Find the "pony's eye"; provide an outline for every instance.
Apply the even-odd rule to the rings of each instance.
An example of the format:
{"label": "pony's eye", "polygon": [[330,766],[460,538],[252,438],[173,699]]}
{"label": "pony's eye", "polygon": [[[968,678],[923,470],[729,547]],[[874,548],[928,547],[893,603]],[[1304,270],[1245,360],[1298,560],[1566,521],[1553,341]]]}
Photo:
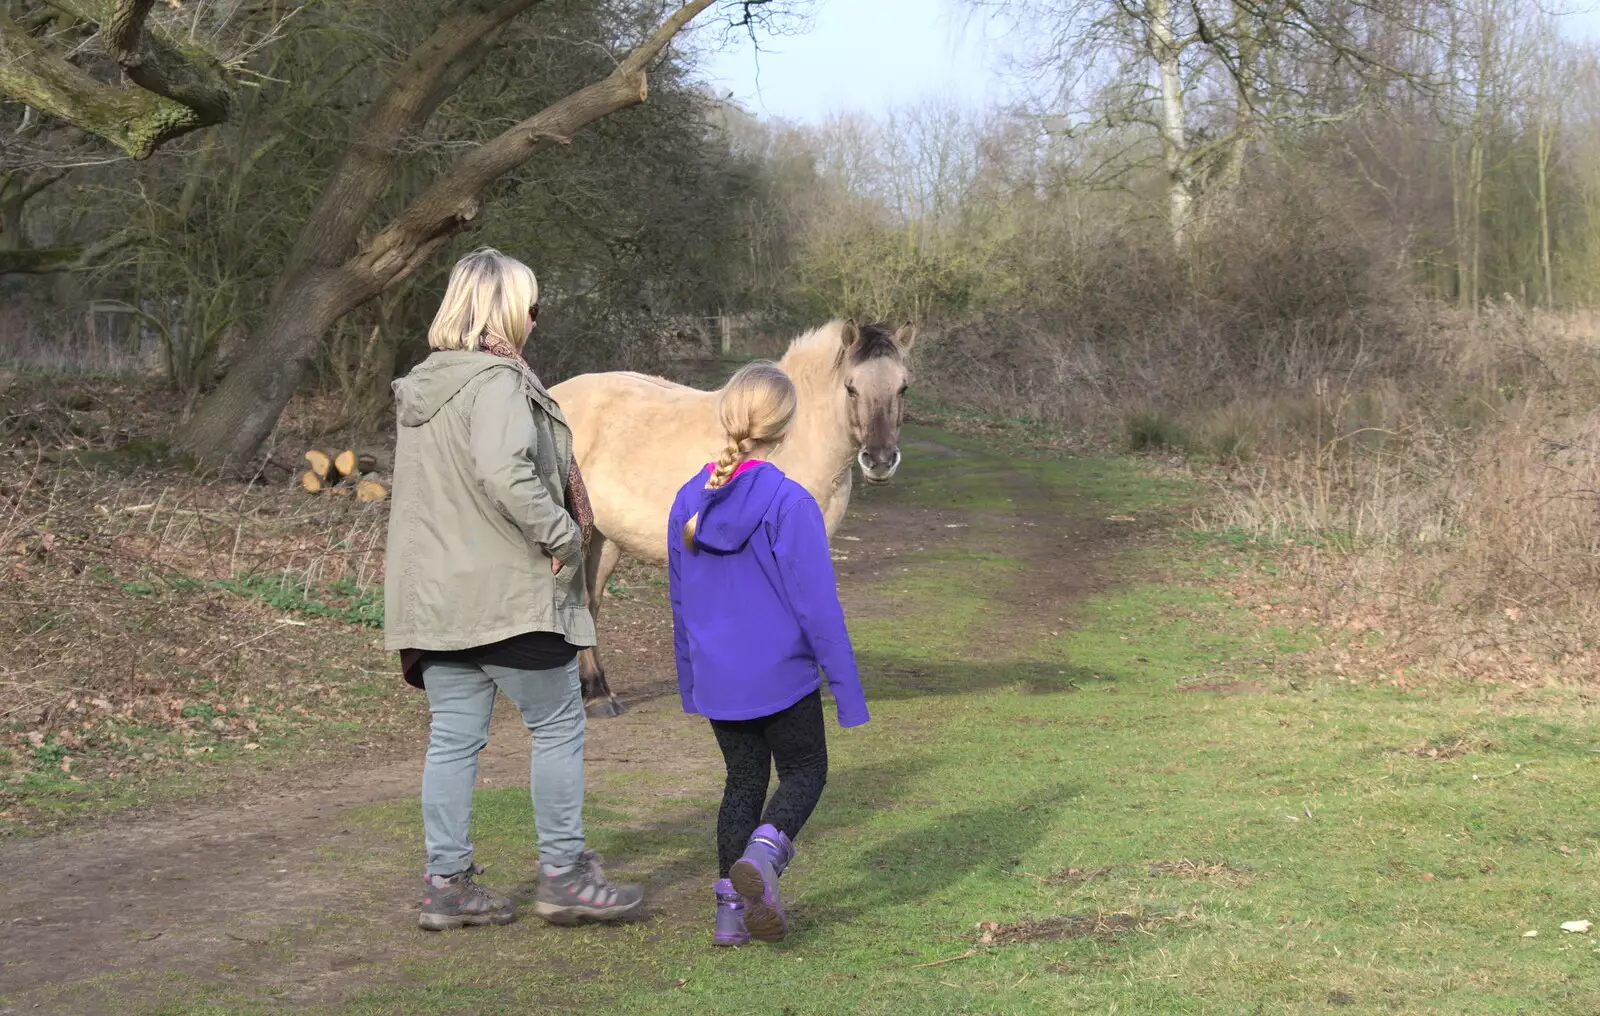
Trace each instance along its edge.
{"label": "pony's eye", "polygon": [[851,399],[858,397],[858,392],[854,385],[847,383],[845,387],[848,395]]}
{"label": "pony's eye", "polygon": [[898,394],[904,396],[908,390],[909,386],[908,384],[903,384],[900,388]]}

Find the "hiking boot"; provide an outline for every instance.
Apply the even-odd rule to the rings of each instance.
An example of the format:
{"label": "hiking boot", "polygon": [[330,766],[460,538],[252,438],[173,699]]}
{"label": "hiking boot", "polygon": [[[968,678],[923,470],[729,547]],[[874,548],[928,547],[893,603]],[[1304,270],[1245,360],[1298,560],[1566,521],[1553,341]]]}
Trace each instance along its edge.
{"label": "hiking boot", "polygon": [[742,857],[732,866],[730,879],[734,888],[744,900],[746,906],[744,918],[746,928],[754,938],[764,941],[779,941],[787,935],[787,917],[780,898],[778,880],[794,856],[794,848],[788,837],[770,824],[764,824],[753,832]]}
{"label": "hiking boot", "polygon": [[474,876],[483,871],[476,866],[451,876],[425,875],[421,909],[417,924],[425,930],[438,931],[460,928],[465,925],[508,924],[515,919],[513,902],[508,898],[496,895],[475,883]]}
{"label": "hiking boot", "polygon": [[643,906],[643,887],[636,884],[615,884],[607,879],[601,867],[601,858],[593,850],[584,850],[576,864],[557,874],[549,875],[541,864],[535,907],[537,915],[554,924],[574,924],[585,919],[603,921],[627,920],[638,916]]}
{"label": "hiking boot", "polygon": [[745,927],[744,918],[745,904],[742,897],[735,891],[730,879],[721,879],[714,884],[716,903],[714,945],[728,947],[745,945],[751,941],[751,936]]}

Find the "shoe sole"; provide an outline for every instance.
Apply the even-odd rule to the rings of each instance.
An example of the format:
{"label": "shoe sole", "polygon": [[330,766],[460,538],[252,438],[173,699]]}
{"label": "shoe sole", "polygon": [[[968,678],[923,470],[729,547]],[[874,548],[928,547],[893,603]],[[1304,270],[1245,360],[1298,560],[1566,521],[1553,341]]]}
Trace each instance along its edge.
{"label": "shoe sole", "polygon": [[535,913],[547,922],[558,925],[573,925],[587,921],[606,922],[631,920],[638,916],[645,902],[642,898],[634,903],[626,906],[602,907],[536,902]]}
{"label": "shoe sole", "polygon": [[744,921],[746,929],[754,939],[770,942],[780,941],[785,938],[788,930],[786,916],[781,909],[781,901],[776,886],[773,887],[772,902],[768,903],[765,897],[766,887],[759,868],[753,863],[741,858],[734,864],[729,876],[734,888],[745,901]]}
{"label": "shoe sole", "polygon": [[418,926],[424,930],[435,931],[453,930],[466,926],[503,925],[511,923],[515,920],[515,912],[475,915],[448,915],[423,913],[419,915]]}

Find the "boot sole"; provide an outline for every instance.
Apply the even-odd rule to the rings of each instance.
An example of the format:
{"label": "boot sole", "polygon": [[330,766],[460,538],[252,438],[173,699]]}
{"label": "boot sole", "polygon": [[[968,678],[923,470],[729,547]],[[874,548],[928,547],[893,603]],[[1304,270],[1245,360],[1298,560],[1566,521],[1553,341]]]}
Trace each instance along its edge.
{"label": "boot sole", "polygon": [[774,885],[773,902],[770,906],[765,899],[766,887],[759,869],[754,863],[741,859],[734,864],[729,876],[734,888],[745,900],[745,928],[754,939],[770,942],[780,941],[785,938],[788,930],[786,916],[781,909],[781,899]]}
{"label": "boot sole", "polygon": [[473,915],[447,915],[423,913],[419,915],[418,925],[422,930],[437,931],[453,930],[466,926],[503,925],[511,923],[515,920],[515,912]]}
{"label": "boot sole", "polygon": [[642,898],[633,904],[623,907],[598,907],[536,902],[535,913],[549,923],[559,925],[573,925],[589,921],[602,922],[631,920],[637,917],[643,909],[644,902]]}

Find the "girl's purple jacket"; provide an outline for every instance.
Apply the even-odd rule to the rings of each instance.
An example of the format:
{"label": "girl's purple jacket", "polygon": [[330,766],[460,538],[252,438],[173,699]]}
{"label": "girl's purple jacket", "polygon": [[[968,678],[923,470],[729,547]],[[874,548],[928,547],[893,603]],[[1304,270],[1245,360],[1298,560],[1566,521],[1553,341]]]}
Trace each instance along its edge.
{"label": "girl's purple jacket", "polygon": [[[819,666],[827,675],[841,727],[865,724],[869,717],[840,603],[823,518],[812,495],[769,462],[749,462],[723,488],[705,489],[706,472],[699,473],[680,489],[668,518],[669,581],[679,684],[684,711],[722,721],[766,717],[789,707],[820,687]],[[681,535],[684,523],[698,512],[694,551],[685,548]]]}

